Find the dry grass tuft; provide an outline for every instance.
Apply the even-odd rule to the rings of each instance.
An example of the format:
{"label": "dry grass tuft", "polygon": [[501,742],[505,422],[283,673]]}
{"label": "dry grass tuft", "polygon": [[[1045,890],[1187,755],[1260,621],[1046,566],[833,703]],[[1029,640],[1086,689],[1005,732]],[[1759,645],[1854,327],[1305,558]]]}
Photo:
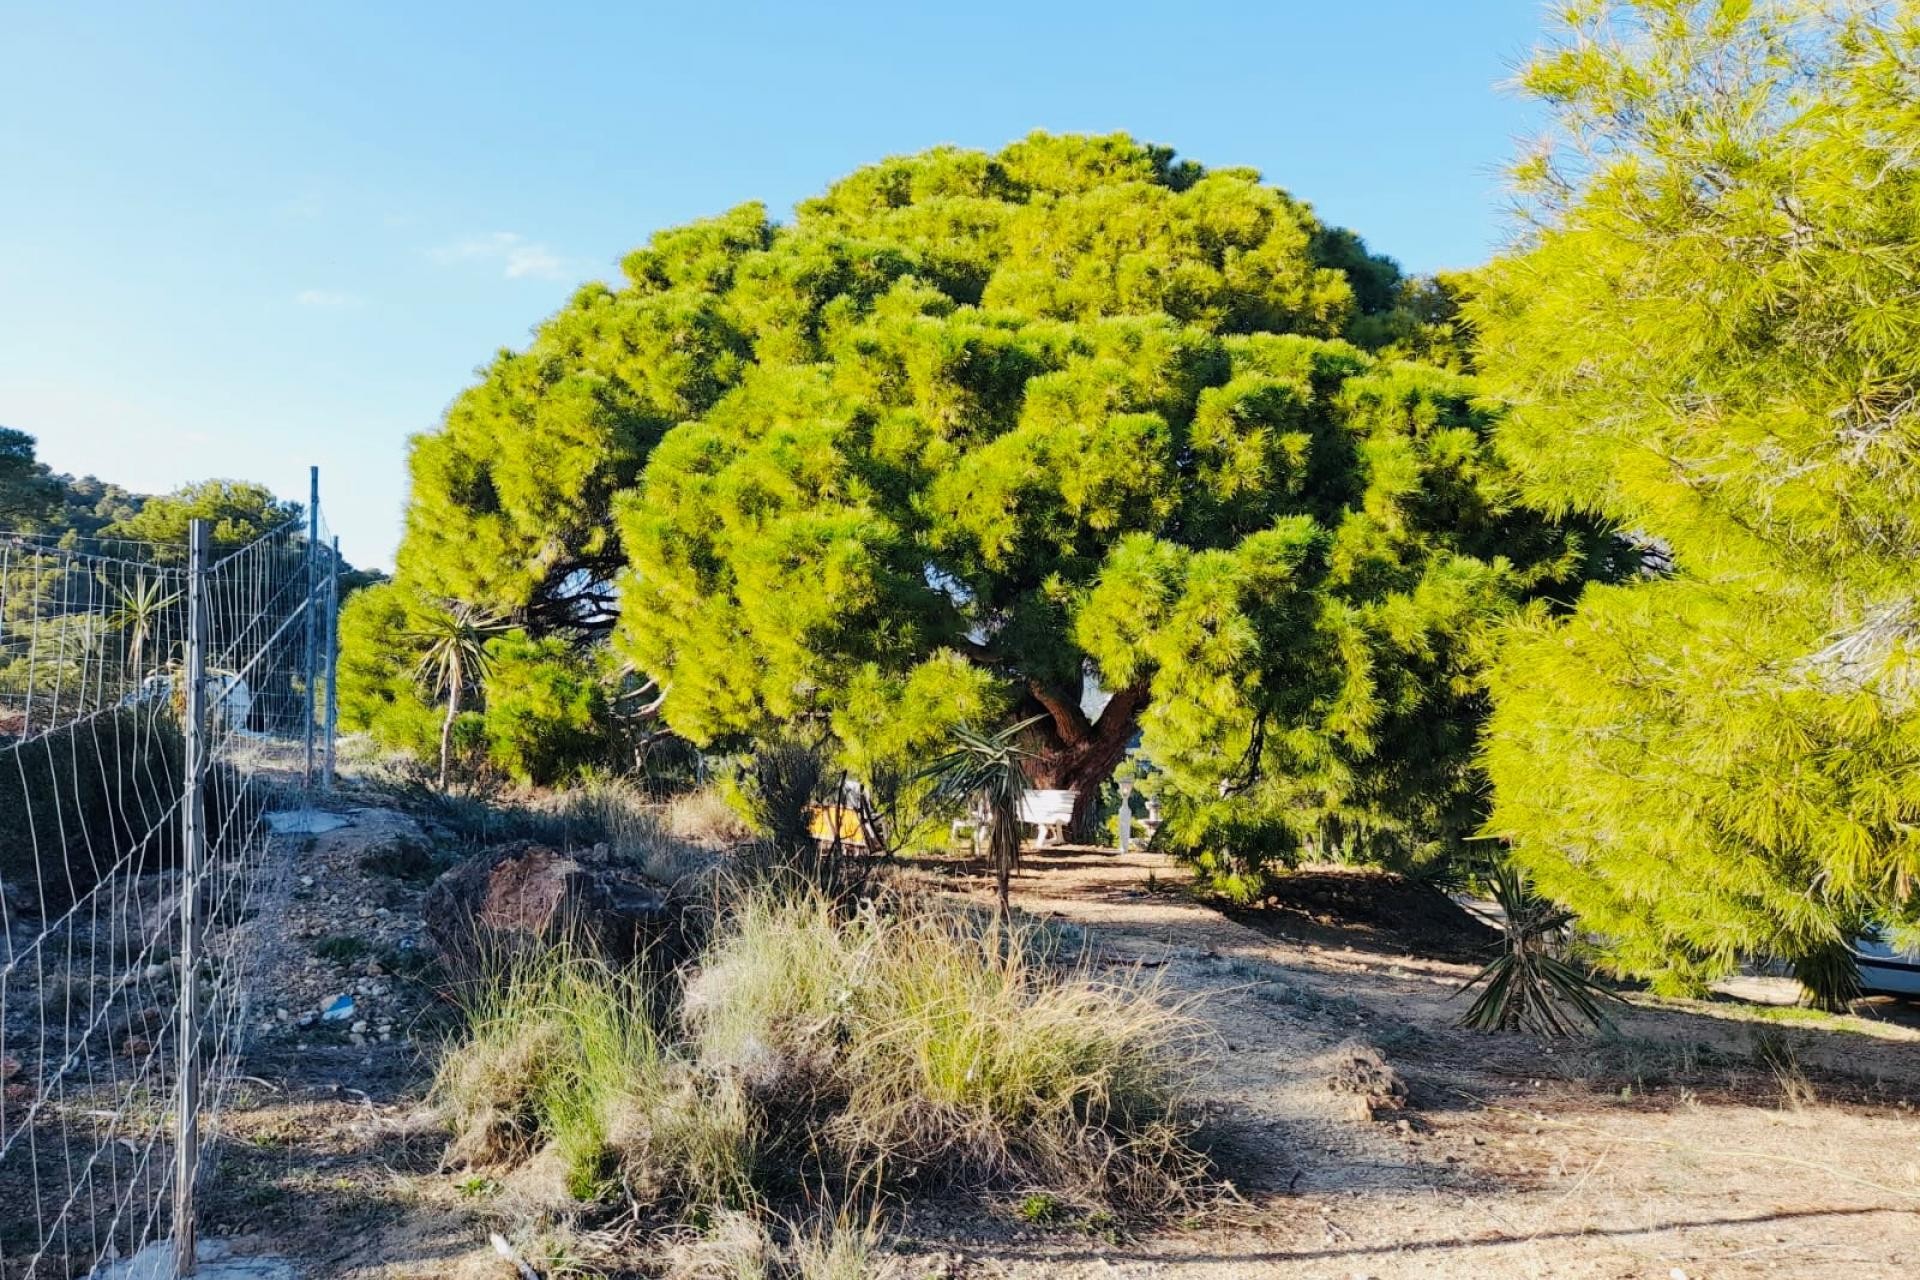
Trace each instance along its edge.
{"label": "dry grass tuft", "polygon": [[1183,1094],[1194,1023],[1150,981],[1056,960],[1048,934],[924,902],[844,908],[823,891],[764,879],[732,885],[704,954],[677,985],[562,950],[505,964],[468,1005],[468,1035],[443,1058],[433,1093],[454,1134],[449,1161],[500,1173],[499,1206],[512,1219],[637,1233],[703,1223],[705,1240],[683,1244],[672,1273],[689,1277],[861,1280],[884,1271],[879,1224],[821,1217],[796,1226],[771,1215],[781,1206],[932,1184],[1037,1189],[1063,1201],[1155,1211],[1189,1200],[1206,1166],[1192,1148]]}
{"label": "dry grass tuft", "polygon": [[511,967],[469,1003],[469,1038],[444,1059],[433,1090],[455,1133],[448,1161],[469,1167],[524,1160],[536,1154],[560,1169],[567,1194],[580,1203],[597,1201],[614,1189],[641,1202],[692,1205],[731,1203],[748,1193],[753,1147],[750,1121],[737,1090],[720,1081],[706,1088],[662,1044],[651,1023],[652,996],[639,977],[563,951]]}
{"label": "dry grass tuft", "polygon": [[[818,1218],[803,1226],[742,1212],[718,1213],[702,1235],[676,1243],[668,1252],[667,1273],[674,1280],[877,1280],[890,1273],[882,1254],[884,1235],[877,1221],[857,1222],[844,1215]],[[784,1248],[776,1238],[776,1227],[789,1241]]]}
{"label": "dry grass tuft", "polygon": [[880,1255],[884,1237],[877,1220],[857,1222],[845,1216],[821,1219],[794,1232],[791,1252],[793,1280],[875,1280],[887,1272]]}
{"label": "dry grass tuft", "polygon": [[569,828],[608,842],[617,858],[663,884],[674,885],[705,879],[720,865],[713,851],[674,831],[670,806],[664,821],[660,808],[631,783],[621,779],[592,779],[559,796],[559,813]]}
{"label": "dry grass tuft", "polygon": [[1819,1101],[1818,1090],[1809,1077],[1791,1040],[1778,1031],[1766,1030],[1755,1036],[1754,1058],[1770,1071],[1779,1090],[1782,1108],[1797,1111],[1817,1105]]}
{"label": "dry grass tuft", "polygon": [[708,785],[697,790],[677,795],[666,803],[664,814],[664,823],[667,833],[676,839],[688,841],[713,849],[727,848],[752,838],[754,833],[741,813],[733,807],[719,787]]}
{"label": "dry grass tuft", "polygon": [[703,1066],[740,1077],[758,1096],[827,1104],[814,1137],[852,1178],[1036,1184],[1091,1201],[1160,1205],[1190,1188],[1203,1166],[1190,1149],[1179,1081],[1194,1026],[1150,981],[1100,978],[1084,965],[1056,966],[1041,934],[937,907],[909,906],[890,916],[868,906],[845,920],[817,893],[784,897],[751,890],[722,928],[688,991],[686,1018]]}

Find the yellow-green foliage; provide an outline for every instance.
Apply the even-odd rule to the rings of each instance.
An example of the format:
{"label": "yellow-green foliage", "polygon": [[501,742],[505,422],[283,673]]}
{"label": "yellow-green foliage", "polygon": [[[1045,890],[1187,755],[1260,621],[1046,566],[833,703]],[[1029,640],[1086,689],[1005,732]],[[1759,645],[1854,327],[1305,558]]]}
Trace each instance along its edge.
{"label": "yellow-green foliage", "polygon": [[1488,386],[1513,405],[1498,434],[1528,498],[1551,509],[1593,512],[1647,538],[1672,568],[1664,580],[1588,591],[1571,620],[1529,617],[1505,647],[1486,757],[1497,797],[1491,824],[1541,886],[1604,936],[1612,964],[1675,989],[1694,989],[1752,951],[1786,956],[1818,972],[1870,917],[1913,915],[1920,865],[1920,710],[1914,677],[1920,600],[1920,415],[1912,411],[1920,352],[1920,171],[1912,152],[1920,13],[1915,6],[1662,2],[1581,4],[1523,79],[1556,112],[1560,141],[1518,167],[1538,221],[1523,249],[1484,271],[1471,312]]}
{"label": "yellow-green foliage", "polygon": [[[358,590],[342,604],[339,616],[340,649],[337,672],[341,723],[350,732],[368,732],[380,745],[427,761],[438,751],[442,712],[432,704],[416,670],[426,647],[412,636],[418,596],[392,583],[379,583]],[[472,717],[471,731],[478,731],[478,717]]]}
{"label": "yellow-green foliage", "polygon": [[[606,664],[556,636],[534,637],[523,629],[493,626],[474,639],[480,671],[471,673],[455,726],[454,744],[463,759],[484,754],[501,772],[523,783],[555,784],[614,754]],[[388,581],[356,591],[343,605],[340,616],[339,702],[342,725],[350,731],[367,731],[379,745],[425,760],[437,758],[446,695],[422,664],[429,650],[430,616],[447,611],[407,584]]]}
{"label": "yellow-green foliage", "polygon": [[496,765],[520,782],[557,783],[607,754],[608,707],[594,663],[556,635],[535,639],[520,630],[487,641],[489,661],[484,690],[484,724],[490,757]]}

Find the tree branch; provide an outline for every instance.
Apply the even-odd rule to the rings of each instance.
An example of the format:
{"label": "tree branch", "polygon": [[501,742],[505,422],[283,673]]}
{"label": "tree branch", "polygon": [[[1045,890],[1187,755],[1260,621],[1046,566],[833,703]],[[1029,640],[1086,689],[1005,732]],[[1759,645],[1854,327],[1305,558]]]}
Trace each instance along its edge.
{"label": "tree branch", "polygon": [[1028,678],[1028,688],[1031,695],[1047,713],[1052,722],[1055,733],[1063,745],[1070,748],[1085,741],[1094,728],[1076,699],[1065,698],[1038,679]]}

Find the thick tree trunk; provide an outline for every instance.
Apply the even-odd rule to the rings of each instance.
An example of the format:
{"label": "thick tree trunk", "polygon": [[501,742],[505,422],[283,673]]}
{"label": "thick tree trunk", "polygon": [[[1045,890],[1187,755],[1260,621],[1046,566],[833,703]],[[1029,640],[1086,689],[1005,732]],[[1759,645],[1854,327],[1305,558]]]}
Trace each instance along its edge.
{"label": "thick tree trunk", "polygon": [[1029,693],[1049,717],[1042,725],[1046,731],[1027,772],[1035,788],[1071,790],[1078,792],[1068,835],[1075,841],[1090,841],[1099,834],[1091,829],[1100,790],[1124,756],[1147,700],[1147,688],[1142,684],[1115,692],[1096,721],[1089,720],[1077,701],[1035,684]]}

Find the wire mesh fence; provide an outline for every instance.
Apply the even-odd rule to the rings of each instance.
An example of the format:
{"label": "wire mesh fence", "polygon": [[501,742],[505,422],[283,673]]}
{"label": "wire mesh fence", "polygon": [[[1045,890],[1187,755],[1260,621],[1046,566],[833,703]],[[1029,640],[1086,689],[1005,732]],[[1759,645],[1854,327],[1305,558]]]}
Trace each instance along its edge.
{"label": "wire mesh fence", "polygon": [[186,1250],[157,1276],[191,1270],[192,1192],[201,1150],[214,1139],[246,1025],[250,972],[266,907],[284,879],[266,813],[309,778],[305,744],[321,717],[334,559],[313,539],[321,526],[305,516],[239,545],[215,545],[196,521],[197,546],[46,539],[0,533],[0,1279],[113,1275],[115,1260]]}

